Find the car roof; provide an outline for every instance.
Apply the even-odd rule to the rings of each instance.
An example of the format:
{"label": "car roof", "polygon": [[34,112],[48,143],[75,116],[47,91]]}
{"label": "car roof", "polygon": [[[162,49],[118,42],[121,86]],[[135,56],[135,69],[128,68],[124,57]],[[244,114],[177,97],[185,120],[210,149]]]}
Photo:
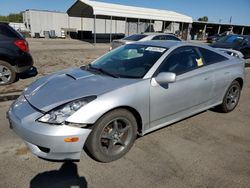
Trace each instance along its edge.
{"label": "car roof", "polygon": [[170,33],[149,33],[145,32],[147,33],[142,33],[142,35],[153,36],[161,35],[165,35],[170,36],[168,35],[172,36],[176,36],[174,34]]}
{"label": "car roof", "polygon": [[211,51],[215,52],[219,54],[228,57],[226,58],[230,58],[232,57],[228,55],[221,51],[217,49],[207,45],[207,44],[202,43],[198,43],[183,41],[165,40],[167,41],[161,40],[153,40],[149,41],[145,41],[141,42],[141,41],[133,43],[134,44],[139,44],[151,46],[167,48],[169,49],[171,48],[185,46],[191,46],[204,48]]}
{"label": "car roof", "polygon": [[243,35],[242,37],[246,39],[250,40],[250,35]]}

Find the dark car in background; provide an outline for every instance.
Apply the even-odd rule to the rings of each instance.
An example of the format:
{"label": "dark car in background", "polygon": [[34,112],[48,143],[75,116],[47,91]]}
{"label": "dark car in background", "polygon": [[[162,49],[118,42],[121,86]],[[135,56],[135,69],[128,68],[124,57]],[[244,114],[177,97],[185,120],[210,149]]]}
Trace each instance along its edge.
{"label": "dark car in background", "polygon": [[211,46],[215,48],[223,48],[236,50],[241,52],[244,56],[244,58],[250,58],[250,35],[238,35],[235,34],[231,35],[225,36],[220,39],[216,42],[210,45]]}
{"label": "dark car in background", "polygon": [[28,44],[24,37],[10,26],[6,23],[1,23],[0,21],[0,85],[5,85],[10,84],[17,80],[20,76],[33,76],[37,74],[35,67],[33,67],[33,61],[32,57],[29,52],[29,49]]}
{"label": "dark car in background", "polygon": [[217,41],[221,36],[220,34],[216,34],[214,35],[208,36],[207,39],[208,44],[209,43],[213,43]]}
{"label": "dark car in background", "polygon": [[217,41],[221,38],[225,36],[233,34],[234,33],[230,31],[226,31],[220,34],[215,34],[207,37],[207,42],[209,43],[213,43]]}

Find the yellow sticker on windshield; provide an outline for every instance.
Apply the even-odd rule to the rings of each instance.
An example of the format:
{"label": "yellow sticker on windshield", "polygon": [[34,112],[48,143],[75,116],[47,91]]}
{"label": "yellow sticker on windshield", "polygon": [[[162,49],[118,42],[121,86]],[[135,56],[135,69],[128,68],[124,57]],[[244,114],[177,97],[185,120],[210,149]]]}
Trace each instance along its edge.
{"label": "yellow sticker on windshield", "polygon": [[196,59],[197,65],[198,66],[203,66],[203,62],[201,58],[200,59]]}

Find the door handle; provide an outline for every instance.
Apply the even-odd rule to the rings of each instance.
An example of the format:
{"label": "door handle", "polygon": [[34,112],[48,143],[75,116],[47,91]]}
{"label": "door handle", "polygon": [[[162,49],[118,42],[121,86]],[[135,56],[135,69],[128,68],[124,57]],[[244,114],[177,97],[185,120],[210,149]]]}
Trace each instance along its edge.
{"label": "door handle", "polygon": [[209,78],[210,77],[205,77],[204,80],[208,80]]}
{"label": "door handle", "polygon": [[229,74],[229,72],[224,72],[224,76],[225,75]]}

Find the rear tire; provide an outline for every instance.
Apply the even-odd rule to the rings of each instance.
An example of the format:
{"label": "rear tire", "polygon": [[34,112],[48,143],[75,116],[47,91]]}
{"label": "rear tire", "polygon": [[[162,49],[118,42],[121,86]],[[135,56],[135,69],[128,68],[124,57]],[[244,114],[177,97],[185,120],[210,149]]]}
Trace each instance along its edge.
{"label": "rear tire", "polygon": [[0,85],[7,85],[13,83],[16,79],[17,76],[15,71],[13,67],[7,62],[0,60]]}
{"label": "rear tire", "polygon": [[124,109],[118,109],[113,111],[109,112],[99,119],[95,124],[92,131],[89,136],[86,142],[86,148],[91,156],[98,161],[103,162],[110,162],[118,159],[125,155],[131,148],[136,138],[137,132],[137,123],[135,117],[128,111]]}
{"label": "rear tire", "polygon": [[220,111],[224,113],[228,113],[234,110],[238,103],[240,98],[241,91],[241,87],[238,81],[234,80],[229,87],[223,99],[223,103],[217,107]]}

